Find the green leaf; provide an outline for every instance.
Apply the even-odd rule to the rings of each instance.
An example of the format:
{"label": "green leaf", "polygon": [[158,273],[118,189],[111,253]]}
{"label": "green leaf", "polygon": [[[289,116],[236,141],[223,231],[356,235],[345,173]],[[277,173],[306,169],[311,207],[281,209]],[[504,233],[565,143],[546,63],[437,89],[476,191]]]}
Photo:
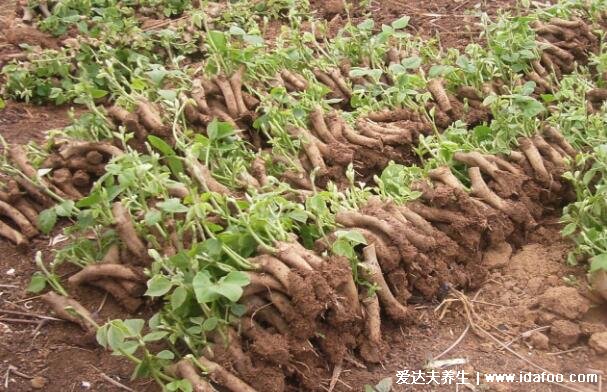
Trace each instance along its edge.
{"label": "green leaf", "polygon": [[388,377],[383,379],[375,386],[375,390],[378,392],[390,392],[392,388],[392,377]]}
{"label": "green leaf", "polygon": [[250,279],[248,275],[244,272],[240,271],[233,271],[227,274],[224,278],[220,279],[223,283],[227,283],[241,286],[245,286],[249,284],[250,283]]}
{"label": "green leaf", "polygon": [[261,45],[264,43],[264,39],[260,36],[247,34],[243,36],[243,40],[247,43],[251,45]]}
{"label": "green leaf", "polygon": [[31,293],[38,293],[42,291],[46,286],[47,281],[45,277],[42,273],[38,272],[37,272],[33,274],[33,275],[27,288],[27,291]]}
{"label": "green leaf", "polygon": [[171,281],[166,277],[162,275],[156,275],[150,279],[147,283],[148,289],[144,295],[152,297],[158,297],[163,295],[167,293],[171,289],[172,285]]}
{"label": "green leaf", "polygon": [[188,208],[181,203],[180,199],[176,198],[170,198],[162,202],[157,203],[155,206],[166,212],[173,213],[183,213],[188,212]]}
{"label": "green leaf", "polygon": [[99,203],[101,200],[100,193],[98,192],[94,192],[81,199],[76,203],[76,207],[80,208],[89,207]]}
{"label": "green leaf", "polygon": [[367,242],[364,236],[359,232],[355,230],[339,230],[335,232],[337,238],[341,239],[345,239],[355,244],[367,244]]}
{"label": "green leaf", "polygon": [[210,290],[209,289],[212,283],[211,284],[209,273],[206,271],[199,271],[193,279],[192,284],[193,288],[196,298],[199,303],[206,303],[214,301],[217,297],[217,294]]}
{"label": "green leaf", "polygon": [[218,323],[218,319],[215,317],[210,317],[203,322],[202,326],[203,330],[207,331],[211,331],[215,329],[217,327]]}
{"label": "green leaf", "polygon": [[404,68],[409,69],[416,69],[420,67],[422,62],[422,59],[418,56],[414,56],[412,57],[406,58],[401,61],[401,64]]}
{"label": "green leaf", "polygon": [[146,213],[144,218],[145,222],[148,226],[152,226],[162,221],[162,213],[159,211],[155,209],[151,209]]}
{"label": "green leaf", "polygon": [[578,226],[574,223],[569,223],[562,229],[561,234],[564,236],[569,236],[575,232],[577,227]]}
{"label": "green leaf", "polygon": [[450,72],[452,68],[452,67],[445,65],[435,65],[430,68],[428,75],[431,78],[433,78],[444,75]]}
{"label": "green leaf", "polygon": [[371,30],[374,26],[374,21],[371,19],[367,19],[357,25],[357,28],[361,30]]}
{"label": "green leaf", "polygon": [[410,17],[408,16],[404,16],[392,22],[391,25],[394,29],[403,29],[407,27],[409,23],[410,19]]}
{"label": "green leaf", "polygon": [[97,330],[96,335],[96,339],[99,345],[107,349],[108,345],[107,336],[107,332],[108,326],[107,324],[102,326]]}
{"label": "green leaf", "polygon": [[173,310],[177,310],[185,301],[187,297],[187,291],[184,287],[180,286],[178,286],[173,292],[171,295],[171,306]]}
{"label": "green leaf", "polygon": [[233,135],[234,131],[232,126],[228,123],[217,121],[215,118],[207,127],[207,135],[211,141],[216,141],[232,135]]}
{"label": "green leaf", "polygon": [[41,212],[38,217],[37,225],[40,231],[45,234],[49,234],[54,227],[57,221],[57,215],[54,208],[50,208]]}
{"label": "green leaf", "polygon": [[169,144],[168,144],[162,139],[158,137],[153,135],[149,135],[147,139],[150,144],[159,151],[166,156],[172,156],[176,155],[175,151],[173,150]]}
{"label": "green leaf", "polygon": [[591,264],[590,269],[590,273],[595,272],[599,270],[606,270],[607,272],[607,254],[603,253],[595,256],[590,259]]}
{"label": "green leaf", "polygon": [[209,32],[208,33],[208,37],[210,42],[215,48],[221,52],[225,51],[226,49],[226,45],[227,43],[226,38],[223,32],[214,30]]}
{"label": "green leaf", "polygon": [[241,36],[246,34],[246,32],[241,28],[237,26],[231,26],[229,29],[229,33],[232,35]]}
{"label": "green leaf", "polygon": [[62,217],[68,217],[72,215],[72,212],[75,205],[75,202],[72,200],[66,200],[56,206],[55,209],[57,216]]}
{"label": "green leaf", "polygon": [[171,360],[175,358],[175,356],[173,352],[168,350],[164,350],[156,354],[156,357],[160,359],[169,360]]}
{"label": "green leaf", "polygon": [[110,325],[108,329],[107,336],[107,342],[110,347],[113,351],[119,351],[123,344],[125,339],[124,332],[120,329],[113,325]]}
{"label": "green leaf", "polygon": [[143,328],[145,324],[145,320],[141,319],[128,319],[123,322],[126,327],[129,331],[131,335],[129,336],[135,336],[139,335]]}
{"label": "green leaf", "polygon": [[162,339],[169,334],[168,333],[167,331],[155,331],[150,333],[143,336],[143,341],[146,342],[153,342],[158,341]]}
{"label": "green leaf", "polygon": [[212,290],[218,294],[225,297],[231,301],[235,302],[239,300],[243,293],[243,289],[240,285],[223,283],[213,286]]}
{"label": "green leaf", "polygon": [[171,102],[174,102],[177,97],[177,90],[159,89],[157,93],[163,100]]}

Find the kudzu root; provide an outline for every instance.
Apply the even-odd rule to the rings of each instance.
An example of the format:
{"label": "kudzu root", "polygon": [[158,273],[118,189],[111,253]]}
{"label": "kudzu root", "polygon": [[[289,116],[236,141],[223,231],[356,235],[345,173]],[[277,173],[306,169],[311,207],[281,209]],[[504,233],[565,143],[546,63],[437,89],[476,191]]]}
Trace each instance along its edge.
{"label": "kudzu root", "polygon": [[[361,272],[365,278],[379,287],[377,294],[388,316],[395,320],[402,321],[407,318],[408,312],[406,308],[398,302],[391,292],[384,278],[376,256],[374,244],[363,248],[363,254],[364,262],[361,263],[362,267]],[[381,320],[370,320],[369,324],[381,324]]]}
{"label": "kudzu root", "polygon": [[112,211],[116,224],[116,231],[123,242],[131,252],[135,255],[135,259],[133,260],[133,264],[147,264],[148,261],[147,248],[139,237],[135,228],[130,214],[120,201],[113,203]]}
{"label": "kudzu root", "polygon": [[98,280],[93,280],[86,282],[90,285],[100,288],[108,293],[125,309],[129,312],[134,313],[142,305],[142,301],[137,298],[133,298],[124,288],[120,283],[111,280],[105,279],[100,279]]}
{"label": "kudzu root", "polygon": [[541,48],[542,48],[547,52],[555,56],[559,59],[566,63],[570,63],[574,61],[574,56],[565,50],[562,49],[546,40],[540,40],[536,41],[536,45]]}
{"label": "kudzu root", "polygon": [[352,95],[352,92],[350,88],[347,84],[339,69],[338,68],[334,68],[329,71],[330,78],[331,77],[339,89],[348,100]]}
{"label": "kudzu root", "polygon": [[0,220],[0,236],[1,236],[11,241],[16,245],[20,247],[29,243],[29,240],[22,234],[5,223]]}
{"label": "kudzu root", "polygon": [[234,97],[238,111],[238,116],[243,116],[248,113],[248,109],[244,101],[242,91],[242,81],[245,71],[245,66],[241,65],[238,69],[232,76],[229,81]]}
{"label": "kudzu root", "polygon": [[247,297],[247,296],[270,290],[280,291],[287,294],[286,288],[276,279],[271,275],[264,274],[255,272],[247,272],[250,282],[246,287],[244,287],[243,297]]}
{"label": "kudzu root", "polygon": [[424,218],[432,222],[439,222],[451,224],[458,224],[467,220],[465,216],[457,212],[448,210],[441,208],[429,207],[422,203],[418,202],[412,202],[407,204],[407,207]]}
{"label": "kudzu root", "polygon": [[13,177],[15,181],[28,195],[30,197],[36,202],[44,207],[49,207],[54,204],[50,197],[45,194],[39,189],[30,181],[25,179],[20,176]]}
{"label": "kudzu root", "polygon": [[141,273],[131,267],[120,264],[96,264],[92,265],[89,265],[85,267],[77,273],[70,277],[67,281],[72,285],[79,285],[83,283],[89,282],[105,278],[111,278],[119,280],[126,280],[138,282],[144,282],[145,280]]}
{"label": "kudzu root", "polygon": [[192,386],[194,392],[213,392],[216,390],[211,385],[198,374],[196,367],[192,364],[191,360],[187,358],[183,358],[176,364],[176,369],[180,377],[189,381]]}
{"label": "kudzu root", "polygon": [[147,136],[147,132],[144,128],[139,122],[138,114],[134,113],[131,113],[117,105],[111,107],[106,109],[107,113],[112,119],[125,126],[126,130],[133,133],[136,139],[141,141],[146,140]]}
{"label": "kudzu root", "polygon": [[[124,155],[124,152],[119,148],[109,143],[105,142],[72,141],[60,147],[59,155],[64,159],[67,159],[75,155],[86,155],[88,164],[95,165],[99,164],[103,161],[103,157],[99,158],[98,154],[101,153],[114,157],[118,157]],[[89,158],[89,153],[93,154]]]}
{"label": "kudzu root", "polygon": [[366,136],[359,134],[353,130],[351,126],[342,119],[342,128],[344,137],[351,143],[358,145],[376,149],[383,149],[383,142],[379,139],[370,138]]}
{"label": "kudzu root", "polygon": [[331,91],[331,96],[335,98],[346,99],[347,98],[332,78],[319,69],[313,69],[313,73],[318,80],[323,84],[325,84]]}
{"label": "kudzu root", "polygon": [[228,114],[233,118],[238,118],[239,114],[238,106],[231,86],[228,80],[222,75],[216,75],[213,79],[221,91],[227,108]]}
{"label": "kudzu root", "polygon": [[537,134],[533,136],[532,141],[536,148],[544,155],[554,164],[558,167],[564,167],[565,161],[562,155],[554,148],[542,137]]}
{"label": "kudzu root", "polygon": [[[278,249],[274,255],[276,257],[290,267],[300,271],[313,271],[314,269],[299,254],[293,251],[293,249],[284,243],[278,243]],[[266,248],[260,247],[260,252],[266,254],[270,255],[270,253]]]}
{"label": "kudzu root", "polygon": [[607,89],[603,88],[596,88],[590,90],[586,92],[586,97],[592,102],[596,103],[600,103],[606,100],[607,100]]}
{"label": "kudzu root", "polygon": [[446,185],[455,189],[465,190],[465,189],[462,183],[453,174],[448,166],[443,166],[438,168],[430,170],[428,174],[432,180],[439,181]]}
{"label": "kudzu root", "polygon": [[207,372],[209,377],[216,383],[233,392],[257,392],[256,390],[224,368],[220,365],[204,357],[200,357],[198,360],[201,365]]}
{"label": "kudzu root", "polygon": [[552,176],[548,171],[545,166],[542,158],[538,150],[529,138],[519,138],[519,146],[521,150],[525,155],[530,164],[537,176],[539,180],[545,184],[549,184],[552,183]]}
{"label": "kudzu root", "polygon": [[427,89],[432,95],[441,110],[448,114],[451,114],[453,110],[449,97],[443,85],[443,81],[440,79],[431,79],[427,84]]}
{"label": "kudzu root", "polygon": [[384,127],[359,119],[357,122],[357,126],[361,131],[362,134],[380,140],[386,144],[397,144],[406,145],[411,143],[412,139],[412,135],[407,129]]}
{"label": "kudzu root", "polygon": [[322,172],[326,171],[326,165],[319,150],[317,144],[313,140],[310,134],[305,130],[299,127],[292,126],[288,129],[290,134],[302,141],[302,147],[304,151],[310,162],[314,168],[319,168]]}
{"label": "kudzu root", "polygon": [[526,74],[529,78],[529,79],[536,83],[536,85],[545,91],[549,92],[553,92],[553,88],[551,84],[545,79],[537,73],[535,72],[530,72]]}
{"label": "kudzu root", "polygon": [[243,295],[242,303],[247,307],[247,315],[259,317],[261,320],[275,328],[278,332],[284,335],[289,333],[290,328],[285,320],[272,304],[255,295]]}
{"label": "kudzu root", "polygon": [[203,189],[204,191],[208,191],[218,193],[224,195],[231,195],[232,193],[228,188],[214,179],[210,171],[206,166],[201,164],[196,158],[192,157],[186,161],[187,167],[190,173]]}
{"label": "kudzu root", "polygon": [[377,122],[386,122],[409,121],[413,121],[415,122],[420,121],[420,116],[411,109],[403,108],[397,109],[384,109],[375,112],[371,112],[367,114],[367,119]]}
{"label": "kudzu root", "polygon": [[295,87],[296,90],[302,92],[308,89],[308,83],[303,77],[285,69],[280,72],[281,77]]}
{"label": "kudzu root", "polygon": [[72,182],[72,175],[69,169],[65,168],[53,170],[52,181],[68,196],[73,199],[79,199],[83,197],[82,193],[75,188]]}
{"label": "kudzu root", "polygon": [[[24,175],[33,181],[38,178],[38,172],[29,162],[25,151],[22,146],[17,145],[10,148],[8,154],[11,160]],[[53,204],[49,197],[43,194],[35,185],[17,175],[15,179],[29,194],[43,205],[47,207]],[[49,183],[43,178],[39,179],[43,184],[60,197],[67,198],[67,195],[53,185]]]}
{"label": "kudzu root", "polygon": [[458,96],[471,100],[480,101],[484,100],[483,99],[481,93],[476,89],[472,87],[463,85],[462,85],[457,88],[457,92]]}
{"label": "kudzu root", "polygon": [[97,327],[90,312],[83,307],[79,302],[71,298],[62,296],[54,292],[50,291],[42,295],[41,298],[54,312],[59,317],[65,320],[79,325],[87,333],[92,336],[96,335]]}
{"label": "kudzu root", "polygon": [[272,256],[268,255],[260,255],[249,259],[250,262],[262,271],[267,273],[271,275],[279,281],[286,290],[288,292],[290,292],[290,283],[289,274],[291,273],[291,269],[285,264],[280,260]]}
{"label": "kudzu root", "polygon": [[104,159],[103,155],[99,152],[94,150],[90,150],[92,151],[87,152],[85,158],[87,162],[93,165],[98,165],[102,163],[103,163]]}
{"label": "kudzu root", "polygon": [[[18,226],[21,231],[27,238],[31,238],[35,237],[38,233],[38,231],[32,224],[25,215],[24,215],[18,210],[7,203],[3,201],[0,201],[0,214],[8,217]],[[18,239],[14,235],[12,235],[12,239]],[[8,230],[6,234],[10,234]]]}
{"label": "kudzu root", "polygon": [[514,178],[514,176],[506,176],[506,173],[502,171],[494,164],[487,159],[481,154],[475,151],[466,153],[458,152],[454,153],[454,159],[469,166],[478,166],[482,171],[490,176],[500,186],[500,190],[507,195],[513,194],[517,193],[517,187],[512,184],[513,179],[520,183],[523,179],[519,178]]}
{"label": "kudzu root", "polygon": [[310,113],[310,121],[313,129],[323,142],[328,143],[333,143],[338,142],[334,136],[330,131],[325,122],[323,111],[320,105],[315,105]]}
{"label": "kudzu root", "polygon": [[365,311],[365,334],[368,340],[362,343],[360,350],[361,355],[367,362],[378,363],[381,361],[381,356],[380,349],[382,345],[381,322],[380,307],[378,297],[376,294],[372,294],[361,300]]}
{"label": "kudzu root", "polygon": [[76,187],[80,187],[80,188],[88,186],[90,184],[91,178],[89,174],[85,171],[80,169],[75,172],[72,177],[72,182]]}
{"label": "kudzu root", "polygon": [[575,150],[569,143],[561,133],[553,127],[548,126],[544,128],[544,133],[549,139],[555,143],[572,158],[575,158],[577,154]]}
{"label": "kudzu root", "polygon": [[263,160],[259,155],[251,162],[251,173],[257,180],[262,187],[267,185],[269,182],[266,172],[266,168]]}
{"label": "kudzu root", "polygon": [[139,100],[137,103],[137,113],[142,124],[151,132],[156,136],[165,137],[168,135],[167,129],[163,123],[162,119],[160,115],[157,111],[152,104],[144,100]]}

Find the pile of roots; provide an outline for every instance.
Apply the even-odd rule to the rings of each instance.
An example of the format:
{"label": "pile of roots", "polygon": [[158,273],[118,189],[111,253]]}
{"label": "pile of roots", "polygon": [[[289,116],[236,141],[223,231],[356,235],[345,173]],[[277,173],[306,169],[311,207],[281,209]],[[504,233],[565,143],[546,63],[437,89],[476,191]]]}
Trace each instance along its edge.
{"label": "pile of roots", "polygon": [[[166,370],[191,381],[197,391],[211,391],[211,382],[232,391],[284,391],[297,384],[303,390],[316,390],[346,361],[353,363],[379,363],[385,352],[381,323],[413,321],[411,303],[438,299],[452,287],[473,288],[481,284],[484,276],[483,257],[525,243],[526,236],[551,209],[557,209],[571,196],[567,184],[560,178],[565,169],[565,157],[574,155],[574,150],[556,129],[547,127],[540,134],[519,139],[519,149],[506,156],[485,155],[474,151],[456,153],[454,159],[467,169],[469,186],[464,185],[446,166],[430,172],[430,180],[414,185],[423,194],[419,199],[403,205],[373,197],[359,210],[340,211],[335,218],[341,230],[352,230],[361,234],[368,244],[361,246],[362,261],[355,272],[347,259],[329,254],[337,233],[318,239],[314,250],[307,249],[294,240],[276,243],[272,249],[260,248],[257,256],[248,259],[253,268],[248,273],[250,280],[240,301],[247,309],[239,324],[209,335],[210,344],[201,358],[186,357]],[[132,218],[119,202],[112,207],[117,231],[122,241],[121,247],[113,246],[100,263],[86,267],[68,280],[71,285],[89,284],[105,290],[131,313],[140,306],[145,279],[140,269],[149,263],[144,242],[136,235]],[[90,315],[80,305],[67,319],[78,323],[89,333],[93,327],[87,320]],[[47,293],[44,298],[61,317],[63,302],[73,300]],[[202,377],[194,360],[208,371],[207,378]]]}
{"label": "pile of roots", "polygon": [[21,172],[6,179],[0,192],[0,214],[10,221],[0,221],[0,235],[19,246],[28,244],[30,239],[39,234],[37,229],[39,213],[55,204],[54,196],[67,200],[78,200],[82,198],[88,193],[93,182],[105,172],[105,166],[112,157],[123,154],[122,150],[112,145],[102,142],[58,141],[54,147],[54,151],[50,154],[41,166],[42,170],[49,169],[42,177],[30,162],[25,151],[22,146],[16,145],[9,149],[8,154],[10,162]]}

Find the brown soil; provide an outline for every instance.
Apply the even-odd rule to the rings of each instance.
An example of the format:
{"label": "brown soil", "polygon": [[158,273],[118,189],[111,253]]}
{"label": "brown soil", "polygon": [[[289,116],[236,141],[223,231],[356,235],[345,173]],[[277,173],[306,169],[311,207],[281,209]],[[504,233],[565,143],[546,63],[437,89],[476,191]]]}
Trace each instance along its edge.
{"label": "brown soil", "polygon": [[[462,0],[447,1],[443,0],[416,0],[410,1],[388,0],[372,1],[366,9],[360,1],[355,1],[351,15],[356,22],[367,18],[366,14],[371,14],[377,28],[382,24],[387,24],[405,15],[411,17],[409,24],[409,31],[422,37],[427,38],[437,37],[440,41],[442,47],[463,49],[469,42],[477,40],[481,29],[478,14],[485,12],[490,16],[495,16],[499,11],[516,13],[516,0],[508,0],[478,1]],[[311,6],[317,11],[319,15],[330,21],[330,31],[336,31],[344,24],[347,19],[343,6],[339,7],[340,1],[311,0]]]}

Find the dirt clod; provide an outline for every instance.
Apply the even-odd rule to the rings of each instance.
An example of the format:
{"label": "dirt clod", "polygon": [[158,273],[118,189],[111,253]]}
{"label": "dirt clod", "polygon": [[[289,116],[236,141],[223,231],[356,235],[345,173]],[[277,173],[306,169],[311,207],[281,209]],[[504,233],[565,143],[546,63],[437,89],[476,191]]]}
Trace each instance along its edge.
{"label": "dirt clod", "polygon": [[39,376],[38,376],[31,379],[30,382],[31,387],[35,389],[42,389],[46,386],[47,382],[47,379],[43,377]]}
{"label": "dirt clod", "polygon": [[573,287],[562,286],[558,287],[554,287],[547,289],[539,299],[539,303],[540,307],[553,313],[571,320],[579,319],[582,316],[589,310],[590,305],[589,301],[585,298]]}
{"label": "dirt clod", "polygon": [[599,354],[606,354],[607,352],[607,332],[599,332],[601,333],[596,333],[591,336],[589,340],[589,346],[593,349]]}
{"label": "dirt clod", "polygon": [[529,341],[534,348],[541,350],[547,350],[549,347],[550,340],[549,339],[544,333],[540,332],[535,332],[530,336]]}
{"label": "dirt clod", "polygon": [[506,265],[509,261],[512,254],[512,249],[511,245],[506,242],[501,243],[497,244],[487,250],[483,255],[482,263],[489,269],[501,268]]}
{"label": "dirt clod", "polygon": [[566,320],[556,320],[552,325],[550,329],[550,337],[552,342],[558,346],[565,349],[569,347],[577,342],[581,334],[580,329],[578,325],[570,321]]}

